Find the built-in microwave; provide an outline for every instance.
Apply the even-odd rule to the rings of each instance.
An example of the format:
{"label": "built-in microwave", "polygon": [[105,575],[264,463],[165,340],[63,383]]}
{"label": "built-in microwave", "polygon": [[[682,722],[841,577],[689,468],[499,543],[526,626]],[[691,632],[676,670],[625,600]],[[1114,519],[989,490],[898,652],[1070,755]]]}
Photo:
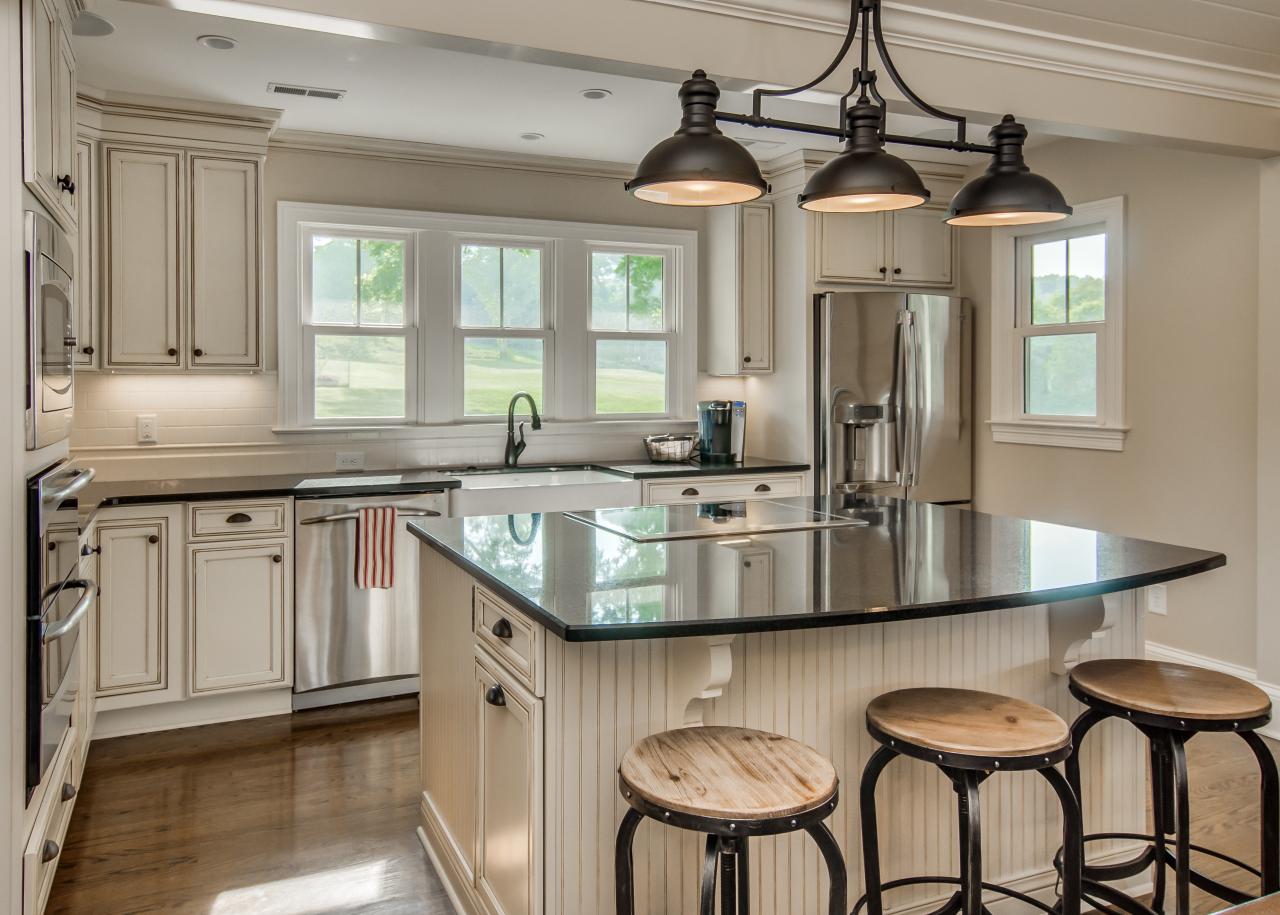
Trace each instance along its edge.
{"label": "built-in microwave", "polygon": [[35,211],[25,213],[27,334],[25,423],[28,450],[35,450],[66,439],[70,433],[74,403],[74,356],[76,349],[73,248],[72,240],[49,218]]}
{"label": "built-in microwave", "polygon": [[28,801],[43,780],[68,731],[75,726],[78,693],[83,686],[79,679],[79,654],[86,649],[80,638],[81,626],[97,595],[97,585],[80,574],[81,549],[79,504],[75,495],[94,478],[93,469],[70,467],[65,460],[29,478],[27,488],[27,600],[24,609],[27,629],[25,760],[27,797]]}

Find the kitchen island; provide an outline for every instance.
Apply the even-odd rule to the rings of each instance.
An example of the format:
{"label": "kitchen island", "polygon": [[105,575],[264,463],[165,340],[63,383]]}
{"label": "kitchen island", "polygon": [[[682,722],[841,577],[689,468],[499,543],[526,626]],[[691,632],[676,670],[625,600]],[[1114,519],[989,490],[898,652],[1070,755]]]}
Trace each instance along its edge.
{"label": "kitchen island", "polygon": [[[655,517],[658,506],[624,518],[641,540],[584,521],[560,514],[434,519],[410,525],[422,542],[422,839],[461,910],[478,915],[582,915],[612,911],[613,834],[625,808],[616,788],[616,763],[634,740],[671,727],[716,723],[761,728],[805,741],[832,759],[847,788],[831,824],[850,864],[851,899],[861,894],[859,826],[852,786],[874,747],[862,724],[866,704],[881,692],[907,686],[960,686],[1004,693],[1047,705],[1069,720],[1078,712],[1063,675],[1082,658],[1143,655],[1140,588],[1221,567],[1222,554],[932,505],[879,498],[836,512],[842,526],[760,533],[740,511],[709,508],[682,522]],[[990,781],[984,789],[987,878],[1048,899],[1053,891],[1052,857],[1060,834],[1054,802],[1034,775],[1014,773]],[[881,848],[886,877],[957,871],[951,789],[931,767],[899,761],[885,774]],[[1082,760],[1089,831],[1140,831],[1145,821],[1145,756],[1136,734],[1114,723],[1100,728]],[[636,838],[637,912],[694,913],[700,838],[646,822]],[[754,843],[752,877],[755,911],[783,915],[821,911],[825,877],[815,847],[793,835]],[[942,888],[918,887],[889,896],[892,907],[910,911],[950,892]],[[785,510],[825,511],[808,500],[776,500]],[[1128,849],[1097,845],[1091,856],[1122,856]],[[663,540],[661,531],[684,527],[683,539]]]}

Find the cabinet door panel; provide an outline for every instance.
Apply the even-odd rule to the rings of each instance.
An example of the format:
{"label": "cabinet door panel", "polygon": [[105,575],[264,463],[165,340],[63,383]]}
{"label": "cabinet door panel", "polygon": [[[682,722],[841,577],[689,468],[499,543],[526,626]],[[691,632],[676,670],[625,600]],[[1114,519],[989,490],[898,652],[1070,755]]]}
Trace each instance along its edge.
{"label": "cabinet door panel", "polygon": [[50,0],[26,0],[23,42],[24,76],[24,179],[34,193],[50,204],[56,199],[56,177],[55,127],[57,106],[55,73],[60,25],[56,11]]}
{"label": "cabinet door panel", "polygon": [[[480,735],[480,773],[479,852],[476,873],[477,887],[494,915],[535,915],[541,911],[541,864],[537,857],[541,843],[537,840],[541,827],[541,705],[512,680],[477,658],[475,683]],[[500,690],[501,705],[490,701],[494,689]]]}
{"label": "cabinet door panel", "polygon": [[96,364],[97,342],[97,301],[99,265],[96,245],[98,241],[97,215],[94,195],[97,181],[94,144],[86,141],[77,141],[74,179],[76,188],[75,201],[77,213],[77,253],[75,281],[77,322],[75,329],[78,343],[75,355],[76,366],[92,366]]}
{"label": "cabinet door panel", "polygon": [[179,343],[181,332],[180,284],[180,153],[118,148],[106,149],[107,214],[107,301],[108,365],[113,366],[180,366]]}
{"label": "cabinet door panel", "polygon": [[63,178],[74,180],[76,145],[76,128],[75,119],[76,97],[75,82],[76,72],[75,59],[69,37],[63,29],[59,26],[53,50],[54,84],[54,142],[53,157],[55,190],[59,207],[65,211],[74,223],[75,207],[75,196],[79,191],[78,186],[68,189],[61,183]]}
{"label": "cabinet door panel", "polygon": [[817,232],[818,282],[833,282],[883,283],[887,281],[888,259],[886,249],[886,213],[824,213],[817,216]]}
{"label": "cabinet door panel", "polygon": [[286,617],[288,589],[286,570],[290,567],[287,542],[214,544],[189,548],[191,690],[193,694],[222,690],[285,684],[288,629]]}
{"label": "cabinet door panel", "polygon": [[773,334],[773,273],[772,208],[768,205],[744,205],[741,214],[741,281],[740,304],[742,372],[772,372]]}
{"label": "cabinet door panel", "polygon": [[168,522],[164,518],[133,521],[100,523],[98,531],[99,553],[98,562],[100,595],[97,605],[97,691],[99,695],[162,690],[167,687],[168,565]]}
{"label": "cabinet door panel", "polygon": [[259,362],[260,313],[259,228],[259,196],[258,161],[195,157],[191,158],[191,286],[192,366],[258,366]]}
{"label": "cabinet door panel", "polygon": [[940,207],[928,206],[895,212],[892,217],[894,262],[893,281],[900,284],[952,286],[952,227],[943,222],[946,210]]}

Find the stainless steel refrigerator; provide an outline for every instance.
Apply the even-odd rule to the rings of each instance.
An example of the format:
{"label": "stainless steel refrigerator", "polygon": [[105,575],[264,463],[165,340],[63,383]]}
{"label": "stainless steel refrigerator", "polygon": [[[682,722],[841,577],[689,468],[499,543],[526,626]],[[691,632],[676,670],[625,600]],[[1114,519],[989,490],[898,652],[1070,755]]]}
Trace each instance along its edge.
{"label": "stainless steel refrigerator", "polygon": [[970,303],[965,299],[914,293],[825,293],[815,297],[816,378],[815,405],[815,494],[855,498],[860,494],[893,496],[932,503],[966,504],[972,497],[972,336]]}

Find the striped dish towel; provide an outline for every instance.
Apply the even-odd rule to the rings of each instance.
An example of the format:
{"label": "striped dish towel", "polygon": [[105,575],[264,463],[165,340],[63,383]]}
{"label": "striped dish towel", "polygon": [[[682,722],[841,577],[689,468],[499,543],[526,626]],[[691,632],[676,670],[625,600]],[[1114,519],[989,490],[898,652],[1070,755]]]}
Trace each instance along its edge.
{"label": "striped dish towel", "polygon": [[397,508],[390,506],[363,508],[358,510],[355,559],[355,585],[360,590],[392,588],[394,584],[394,544],[397,516]]}

